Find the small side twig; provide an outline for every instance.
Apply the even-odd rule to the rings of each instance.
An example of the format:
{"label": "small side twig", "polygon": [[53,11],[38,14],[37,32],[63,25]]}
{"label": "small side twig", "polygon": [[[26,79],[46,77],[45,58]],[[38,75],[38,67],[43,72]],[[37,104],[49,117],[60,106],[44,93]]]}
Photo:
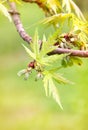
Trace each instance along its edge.
{"label": "small side twig", "polygon": [[[46,9],[45,4],[45,2],[43,2],[40,0],[21,0],[24,2],[35,3],[41,8],[44,10]],[[48,8],[47,11],[49,11]]]}

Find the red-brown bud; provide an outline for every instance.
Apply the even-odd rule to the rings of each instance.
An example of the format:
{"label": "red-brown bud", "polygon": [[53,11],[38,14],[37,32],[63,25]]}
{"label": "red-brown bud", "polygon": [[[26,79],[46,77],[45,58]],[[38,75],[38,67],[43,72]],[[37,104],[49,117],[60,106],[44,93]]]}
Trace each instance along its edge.
{"label": "red-brown bud", "polygon": [[70,41],[70,39],[68,35],[64,35],[64,37],[66,41]]}
{"label": "red-brown bud", "polygon": [[28,67],[30,67],[34,69],[35,67],[35,62],[33,61],[34,62],[30,62],[28,65]]}

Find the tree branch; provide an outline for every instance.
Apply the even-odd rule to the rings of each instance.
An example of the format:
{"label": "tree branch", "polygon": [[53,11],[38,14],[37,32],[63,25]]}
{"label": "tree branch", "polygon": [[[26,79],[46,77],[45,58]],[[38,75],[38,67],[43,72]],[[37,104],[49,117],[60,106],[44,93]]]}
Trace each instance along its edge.
{"label": "tree branch", "polygon": [[71,55],[72,56],[76,56],[81,57],[88,58],[88,51],[82,50],[74,50],[68,49],[58,48],[53,51],[49,53],[48,54],[48,55],[61,54],[67,54],[67,53]]}
{"label": "tree branch", "polygon": [[[19,14],[16,8],[16,6],[14,2],[9,2],[9,0],[8,1],[9,5],[11,9],[12,10],[8,12],[11,14],[11,15],[16,28],[18,32],[22,39],[28,43],[30,43],[32,40],[32,38],[28,35],[23,27],[22,23],[21,22]],[[61,48],[57,48],[57,49],[49,53],[48,54],[48,55],[61,54],[70,54],[71,56],[75,56],[88,58],[88,51],[80,50],[74,50]],[[29,2],[30,1],[31,3],[31,0],[22,0],[26,2],[28,1]]]}
{"label": "tree branch", "polygon": [[11,2],[8,0],[9,5],[11,10],[8,12],[10,13],[16,28],[18,32],[22,39],[28,43],[30,43],[32,40],[32,38],[28,35],[23,27],[22,22],[21,24],[20,16],[18,15],[20,15],[16,8],[16,6],[14,2]]}

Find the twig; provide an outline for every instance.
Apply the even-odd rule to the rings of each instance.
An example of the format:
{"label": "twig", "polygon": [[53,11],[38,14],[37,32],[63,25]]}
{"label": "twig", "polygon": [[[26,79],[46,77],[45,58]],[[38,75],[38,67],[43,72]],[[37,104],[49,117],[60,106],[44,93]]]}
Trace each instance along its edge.
{"label": "twig", "polygon": [[61,54],[67,54],[67,53],[72,56],[75,56],[88,58],[88,51],[82,50],[74,50],[68,49],[58,48],[53,51],[49,53],[48,54],[48,55]]}
{"label": "twig", "polygon": [[9,5],[11,10],[8,12],[10,13],[16,28],[18,32],[22,39],[28,43],[30,43],[32,40],[32,38],[28,35],[23,27],[22,23],[20,19],[20,15],[16,8],[16,6],[14,2],[11,2],[8,0]]}
{"label": "twig", "polygon": [[[41,8],[44,10],[46,9],[45,4],[45,2],[41,2],[41,0],[21,0],[24,2],[35,3]],[[48,9],[47,7],[47,11],[50,11]]]}

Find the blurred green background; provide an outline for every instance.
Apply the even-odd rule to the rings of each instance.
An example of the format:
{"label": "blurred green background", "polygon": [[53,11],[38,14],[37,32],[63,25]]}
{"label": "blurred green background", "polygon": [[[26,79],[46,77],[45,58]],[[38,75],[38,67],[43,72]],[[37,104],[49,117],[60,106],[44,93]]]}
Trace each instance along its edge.
{"label": "blurred green background", "polygon": [[[38,82],[33,81],[34,75],[33,75],[26,81],[25,82],[21,76],[20,79],[17,75],[17,72],[22,69],[26,67],[30,60],[24,49],[21,44],[22,43],[26,44],[25,43],[20,37],[16,31],[15,27],[14,27],[13,23],[10,23],[1,13],[0,16],[0,130],[88,130],[88,63],[88,59],[83,59],[83,64],[80,68],[80,66],[75,66],[64,70],[64,72],[62,71],[61,73],[76,84],[72,85],[58,85],[58,89],[64,109],[63,111],[62,111],[52,98],[47,98],[45,95],[44,89],[42,84],[41,81],[36,81]],[[41,26],[43,25],[38,25],[38,20],[40,20],[44,18],[44,14],[41,9],[40,9],[34,4],[23,4],[25,5],[18,6],[18,8],[21,13],[21,18],[25,28],[28,33],[32,36],[33,36],[36,26],[37,26],[39,31],[40,37],[41,38],[43,33],[47,34],[48,35],[53,30],[45,30],[47,29]],[[88,1],[86,0],[82,1],[78,0],[76,1],[84,13],[86,18],[88,19],[88,8],[87,10]]]}

